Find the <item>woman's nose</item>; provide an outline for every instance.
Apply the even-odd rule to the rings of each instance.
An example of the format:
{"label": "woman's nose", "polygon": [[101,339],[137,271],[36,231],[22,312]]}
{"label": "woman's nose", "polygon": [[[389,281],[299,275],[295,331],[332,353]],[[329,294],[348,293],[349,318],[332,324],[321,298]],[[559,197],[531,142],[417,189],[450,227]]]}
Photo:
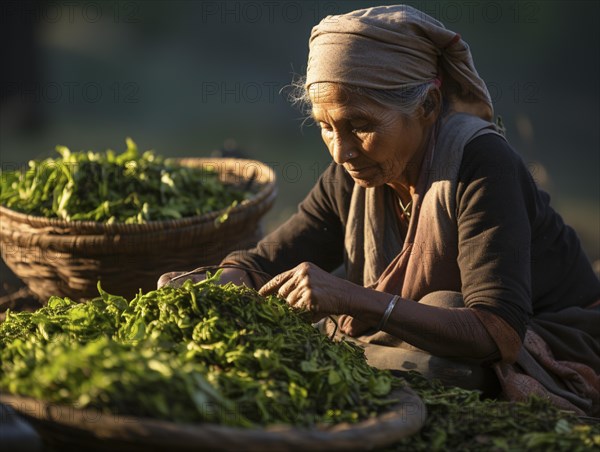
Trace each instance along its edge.
{"label": "woman's nose", "polygon": [[359,154],[354,150],[354,146],[351,140],[346,139],[340,135],[336,135],[332,141],[331,146],[331,153],[334,161],[338,164],[342,164]]}

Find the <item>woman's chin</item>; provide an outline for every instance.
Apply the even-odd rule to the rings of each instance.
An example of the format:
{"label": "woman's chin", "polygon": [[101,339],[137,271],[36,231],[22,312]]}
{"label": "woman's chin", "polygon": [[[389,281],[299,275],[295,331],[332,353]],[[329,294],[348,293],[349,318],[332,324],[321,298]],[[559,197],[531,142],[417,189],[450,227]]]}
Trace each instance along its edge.
{"label": "woman's chin", "polygon": [[378,186],[383,185],[383,183],[377,179],[365,179],[352,177],[356,184],[364,188],[373,188]]}

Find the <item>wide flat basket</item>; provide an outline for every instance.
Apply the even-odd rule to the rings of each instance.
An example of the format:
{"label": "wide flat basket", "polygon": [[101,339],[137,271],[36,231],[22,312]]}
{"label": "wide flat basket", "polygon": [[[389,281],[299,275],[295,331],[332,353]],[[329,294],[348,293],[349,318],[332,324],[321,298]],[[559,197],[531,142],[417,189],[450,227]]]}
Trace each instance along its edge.
{"label": "wide flat basket", "polygon": [[105,223],[82,221],[67,221],[23,214],[0,206],[0,240],[2,257],[11,270],[44,302],[52,295],[77,299],[97,297],[96,283],[100,280],[104,290],[130,298],[141,289],[145,291],[156,289],[157,280],[163,272],[181,270],[189,270],[198,266],[218,264],[230,251],[252,247],[262,236],[260,220],[273,205],[277,192],[274,171],[259,161],[224,158],[185,158],[175,160],[184,166],[215,169],[221,181],[250,189],[254,195],[230,210],[226,222],[217,222],[224,210],[176,220],[155,221],[144,224]]}
{"label": "wide flat basket", "polygon": [[46,403],[38,400],[0,393],[0,402],[4,403],[31,422],[45,442],[62,450],[153,451],[157,450],[184,451],[201,450],[230,451],[350,451],[382,448],[418,432],[426,420],[426,409],[424,403],[410,388],[401,388],[390,395],[399,401],[387,411],[379,416],[354,424],[343,423],[332,425],[322,425],[310,429],[284,425],[262,428],[246,429],[206,423],[182,424],[152,419],[104,413],[94,410]]}

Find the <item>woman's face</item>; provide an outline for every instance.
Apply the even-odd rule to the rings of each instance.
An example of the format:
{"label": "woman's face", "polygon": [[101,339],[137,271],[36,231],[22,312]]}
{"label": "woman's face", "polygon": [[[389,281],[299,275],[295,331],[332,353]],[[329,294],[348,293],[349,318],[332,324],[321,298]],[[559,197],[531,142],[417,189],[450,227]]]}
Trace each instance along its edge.
{"label": "woman's face", "polygon": [[321,135],[334,161],[344,166],[356,183],[364,187],[374,187],[386,184],[394,185],[399,184],[416,183],[411,175],[417,174],[432,122],[429,114],[426,119],[422,113],[422,108],[418,108],[414,116],[409,118],[370,99],[354,93],[348,93],[342,86],[332,83],[315,83],[308,88],[312,106],[312,116],[321,129]]}

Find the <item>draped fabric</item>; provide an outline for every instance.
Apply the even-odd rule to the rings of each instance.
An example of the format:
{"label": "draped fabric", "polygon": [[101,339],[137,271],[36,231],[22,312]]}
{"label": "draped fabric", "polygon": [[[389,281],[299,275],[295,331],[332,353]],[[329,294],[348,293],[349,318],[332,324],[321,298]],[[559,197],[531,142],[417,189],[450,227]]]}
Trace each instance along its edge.
{"label": "draped fabric", "polygon": [[490,121],[494,112],[487,87],[476,71],[468,44],[456,33],[445,28],[443,24],[415,8],[405,5],[393,5],[367,8],[340,15],[328,16],[313,28],[310,39],[306,86],[321,82],[342,83],[359,87],[389,90],[405,88],[439,79],[443,81],[442,88],[445,96],[454,111],[467,112]]}
{"label": "draped fabric", "polygon": [[[440,291],[461,292],[461,275],[457,262],[459,251],[457,237],[456,197],[457,181],[464,145],[479,135],[496,132],[494,125],[474,116],[458,113],[443,119],[437,140],[427,151],[413,198],[413,205],[407,234],[403,241],[398,238],[398,228],[393,223],[397,217],[385,199],[391,195],[386,187],[363,188],[356,184],[353,190],[345,236],[345,262],[348,280],[381,291],[400,295],[405,299],[418,301],[427,295]],[[557,405],[580,413],[597,414],[600,407],[598,393],[600,378],[590,366],[576,361],[592,362],[599,359],[598,344],[585,333],[590,328],[578,329],[577,325],[586,322],[600,323],[600,307],[580,308],[572,307],[565,313],[540,313],[538,319],[532,318],[522,345],[518,335],[498,317],[486,311],[473,310],[498,346],[503,357],[510,353],[515,358],[493,365],[508,399],[519,400],[533,394],[549,398]],[[363,343],[396,347],[404,346],[400,339],[384,332],[377,332],[358,338]]]}
{"label": "draped fabric", "polygon": [[424,159],[412,201],[412,209],[407,234],[403,241],[398,236],[395,213],[389,206],[389,186],[364,188],[355,183],[345,235],[346,265],[348,279],[368,287],[399,294],[406,298],[418,300],[430,292],[440,290],[460,291],[460,274],[457,262],[458,255],[456,205],[456,185],[464,146],[475,137],[488,133],[497,133],[494,125],[471,115],[459,113],[442,118],[437,139],[432,140]]}

